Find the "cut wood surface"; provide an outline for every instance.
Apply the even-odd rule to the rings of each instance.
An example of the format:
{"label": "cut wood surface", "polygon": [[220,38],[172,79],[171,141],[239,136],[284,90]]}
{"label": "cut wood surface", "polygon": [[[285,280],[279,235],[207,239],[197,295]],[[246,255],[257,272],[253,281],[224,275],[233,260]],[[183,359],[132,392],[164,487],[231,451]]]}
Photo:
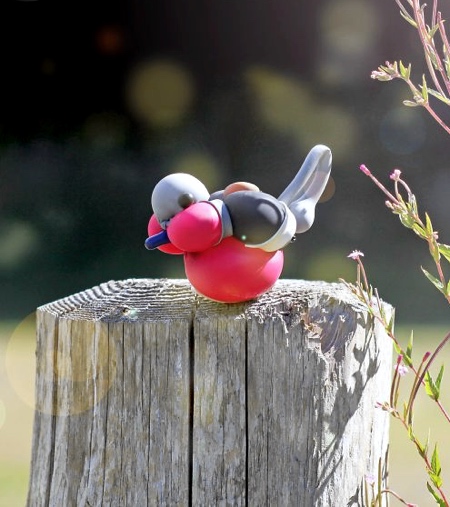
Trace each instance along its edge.
{"label": "cut wood surface", "polygon": [[388,444],[388,415],[374,405],[389,398],[392,350],[390,340],[343,284],[284,280],[256,301],[240,304],[215,303],[195,294],[186,280],[131,279],[123,281],[113,281],[38,308],[37,315],[37,350],[36,409],[28,506],[204,506],[223,505],[327,507],[362,505],[362,487],[366,474],[377,476],[379,459],[384,459]]}

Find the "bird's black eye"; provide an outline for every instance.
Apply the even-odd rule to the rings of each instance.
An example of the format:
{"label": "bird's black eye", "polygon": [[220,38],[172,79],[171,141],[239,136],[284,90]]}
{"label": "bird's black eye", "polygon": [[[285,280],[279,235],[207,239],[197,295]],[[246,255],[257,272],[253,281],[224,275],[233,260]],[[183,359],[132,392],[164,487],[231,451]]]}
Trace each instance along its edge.
{"label": "bird's black eye", "polygon": [[187,208],[195,202],[195,199],[192,193],[184,193],[179,196],[178,200],[178,204],[179,204],[181,208],[185,209]]}

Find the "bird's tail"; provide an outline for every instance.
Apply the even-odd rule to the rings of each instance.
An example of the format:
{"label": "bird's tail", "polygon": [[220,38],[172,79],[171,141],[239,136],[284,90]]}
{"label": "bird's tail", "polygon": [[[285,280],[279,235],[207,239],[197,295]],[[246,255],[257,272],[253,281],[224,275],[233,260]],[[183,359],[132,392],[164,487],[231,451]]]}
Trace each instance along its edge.
{"label": "bird's tail", "polygon": [[295,177],[278,199],[286,204],[296,218],[297,222],[297,228],[296,233],[301,233],[305,232],[312,226],[315,216],[315,207],[325,188],[329,178],[331,170],[332,156],[331,151],[327,146],[321,145],[317,145],[312,148]]}

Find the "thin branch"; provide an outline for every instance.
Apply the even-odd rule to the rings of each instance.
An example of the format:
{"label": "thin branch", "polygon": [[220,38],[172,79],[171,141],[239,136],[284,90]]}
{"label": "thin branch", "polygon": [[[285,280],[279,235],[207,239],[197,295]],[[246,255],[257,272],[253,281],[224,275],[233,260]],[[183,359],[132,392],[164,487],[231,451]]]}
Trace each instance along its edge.
{"label": "thin branch", "polygon": [[437,15],[438,11],[437,10],[437,5],[438,1],[437,0],[433,0],[432,17],[431,25],[432,27],[436,25],[437,21]]}
{"label": "thin branch", "polygon": [[428,103],[427,104],[423,104],[423,106],[434,120],[446,131],[446,133],[450,135],[450,128],[439,116]]}
{"label": "thin branch", "polygon": [[441,36],[445,50],[446,55],[450,55],[450,45],[447,36],[444,24],[444,19],[443,21],[440,11],[438,14],[438,20],[440,36]]}
{"label": "thin branch", "polygon": [[446,77],[445,70],[439,55],[434,46],[433,39],[429,36],[424,17],[424,13],[425,5],[421,6],[419,0],[413,0],[413,6],[414,18],[417,24],[417,29],[422,46],[423,46],[425,58],[430,76],[431,76],[434,84],[439,92],[443,95],[446,95],[435,72],[435,69],[430,55],[432,54],[434,58],[439,71],[444,82]]}
{"label": "thin branch", "polygon": [[409,407],[409,411],[412,412],[413,407],[414,403],[416,397],[420,386],[424,381],[425,376],[430,367],[439,353],[445,345],[450,339],[450,333],[448,333],[443,340],[442,340],[433,353],[429,358],[427,363],[421,373],[420,377],[418,381],[414,387],[413,394],[411,398],[411,402]]}

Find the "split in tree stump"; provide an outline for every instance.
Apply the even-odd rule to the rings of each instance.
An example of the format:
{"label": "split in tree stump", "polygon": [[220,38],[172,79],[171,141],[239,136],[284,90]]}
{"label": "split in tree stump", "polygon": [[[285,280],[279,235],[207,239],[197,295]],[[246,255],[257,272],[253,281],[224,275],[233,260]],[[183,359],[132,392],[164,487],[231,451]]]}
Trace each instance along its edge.
{"label": "split in tree stump", "polygon": [[37,354],[36,409],[28,506],[205,506],[222,505],[328,507],[360,505],[365,474],[377,475],[379,459],[384,460],[388,445],[388,415],[374,405],[389,398],[392,346],[382,327],[375,323],[343,284],[284,280],[256,301],[240,304],[218,304],[196,295],[186,280],[135,279],[107,283],[37,309]]}

